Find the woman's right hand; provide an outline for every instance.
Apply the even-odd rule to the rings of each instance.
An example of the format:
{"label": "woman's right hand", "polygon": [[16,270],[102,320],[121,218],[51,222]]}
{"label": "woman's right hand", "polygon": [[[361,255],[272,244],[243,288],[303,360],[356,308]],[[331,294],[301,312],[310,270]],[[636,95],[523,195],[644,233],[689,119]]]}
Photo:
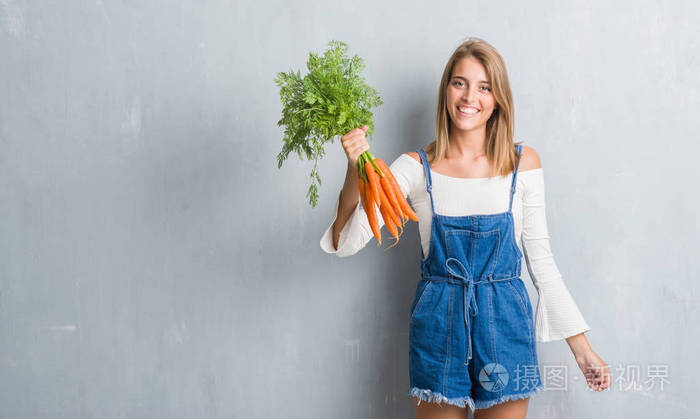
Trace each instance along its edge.
{"label": "woman's right hand", "polygon": [[341,137],[341,142],[349,163],[350,167],[357,168],[357,162],[361,154],[370,149],[369,145],[366,139],[366,133],[369,126],[365,125],[361,127],[351,130]]}

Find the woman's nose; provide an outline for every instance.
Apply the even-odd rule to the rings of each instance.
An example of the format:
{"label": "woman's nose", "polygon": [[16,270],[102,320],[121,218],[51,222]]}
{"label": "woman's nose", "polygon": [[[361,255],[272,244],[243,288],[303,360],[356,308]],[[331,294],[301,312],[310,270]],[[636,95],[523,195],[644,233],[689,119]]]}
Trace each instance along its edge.
{"label": "woman's nose", "polygon": [[471,101],[475,100],[475,96],[474,89],[468,88],[464,90],[463,99],[468,103],[474,103]]}

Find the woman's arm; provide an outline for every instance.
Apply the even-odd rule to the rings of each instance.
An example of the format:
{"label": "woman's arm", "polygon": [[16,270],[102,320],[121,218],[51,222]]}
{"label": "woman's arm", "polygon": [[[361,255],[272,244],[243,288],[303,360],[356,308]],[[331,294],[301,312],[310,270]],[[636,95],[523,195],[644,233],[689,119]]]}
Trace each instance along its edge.
{"label": "woman's arm", "polygon": [[538,155],[532,147],[524,146],[519,169],[526,173],[520,173],[522,192],[522,221],[521,244],[530,278],[538,292],[539,297],[535,316],[536,338],[538,342],[545,342],[559,340],[588,331],[590,329],[568,289],[556,264],[550,246],[545,207],[545,191],[543,170]]}
{"label": "woman's arm", "polygon": [[[549,244],[549,237],[546,220],[544,182],[543,171],[528,173],[523,192],[523,225],[521,239],[527,266],[531,278],[538,291],[539,297],[536,318],[538,341],[550,341],[565,338],[590,388],[601,391],[610,386],[609,368],[605,363],[592,349],[584,333],[590,329],[569,292],[556,265]],[[538,155],[532,147],[524,146],[520,164],[521,170],[541,169],[541,163]]]}
{"label": "woman's arm", "polygon": [[583,373],[590,388],[596,391],[603,391],[611,385],[611,379],[609,367],[593,350],[584,334],[582,333],[568,337],[566,340],[572,352],[579,367]]}
{"label": "woman's arm", "polygon": [[332,229],[333,249],[337,250],[340,233],[348,220],[355,210],[359,202],[359,171],[357,165],[349,162],[348,163],[344,185],[340,192],[337,215],[335,220],[332,225]]}

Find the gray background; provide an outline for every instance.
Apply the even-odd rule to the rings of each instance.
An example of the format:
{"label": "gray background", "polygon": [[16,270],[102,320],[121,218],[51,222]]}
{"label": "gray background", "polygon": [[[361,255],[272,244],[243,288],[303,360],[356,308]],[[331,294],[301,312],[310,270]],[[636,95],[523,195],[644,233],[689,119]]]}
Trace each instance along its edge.
{"label": "gray background", "polygon": [[[272,81],[278,71],[304,69],[309,50],[320,52],[332,38],[344,41],[368,64],[364,75],[386,103],[376,110],[372,153],[392,162],[399,154],[426,144],[433,136],[435,98],[441,72],[452,50],[467,36],[480,36],[493,44],[506,59],[516,106],[516,138],[537,149],[545,169],[548,223],[556,262],[592,330],[586,334],[594,349],[612,368],[614,386],[602,393],[588,391],[565,341],[537,344],[541,365],[568,365],[566,391],[548,391],[530,400],[530,418],[642,417],[694,417],[697,367],[700,230],[697,189],[700,46],[698,2],[588,2],[576,6],[554,2],[380,2],[104,1],[51,2],[0,0],[0,418],[407,418],[414,414],[407,394],[407,319],[418,277],[419,237],[416,223],[411,223],[398,246],[384,253],[373,242],[350,259],[323,254],[317,241],[332,219],[333,206],[345,175],[345,157],[339,141],[329,145],[321,165],[320,205],[312,210],[305,197],[312,163],[292,155],[280,170],[275,163],[282,139],[280,92]],[[658,364],[667,383],[644,384]],[[529,279],[525,280],[534,304],[537,296]]]}

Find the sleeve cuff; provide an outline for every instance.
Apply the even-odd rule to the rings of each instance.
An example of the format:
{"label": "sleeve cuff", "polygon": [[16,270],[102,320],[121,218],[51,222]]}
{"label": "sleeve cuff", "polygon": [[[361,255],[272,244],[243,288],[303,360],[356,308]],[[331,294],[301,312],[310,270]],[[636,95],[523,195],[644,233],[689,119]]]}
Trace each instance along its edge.
{"label": "sleeve cuff", "polygon": [[[535,318],[535,333],[537,342],[547,342],[566,339],[567,338],[590,330],[590,328],[567,290],[562,290],[559,295],[560,300],[558,304],[553,304],[547,298],[546,293],[541,293],[538,301]],[[548,308],[555,309],[556,313],[551,313]]]}
{"label": "sleeve cuff", "polygon": [[348,233],[360,210],[360,203],[359,201],[349,219],[348,219],[340,233],[338,243],[338,248],[334,250],[333,243],[333,224],[337,218],[340,197],[339,193],[333,213],[334,217],[330,224],[322,236],[320,242],[320,246],[322,250],[329,254],[334,254],[339,257],[344,257],[356,253],[353,248],[351,241],[348,240]]}

